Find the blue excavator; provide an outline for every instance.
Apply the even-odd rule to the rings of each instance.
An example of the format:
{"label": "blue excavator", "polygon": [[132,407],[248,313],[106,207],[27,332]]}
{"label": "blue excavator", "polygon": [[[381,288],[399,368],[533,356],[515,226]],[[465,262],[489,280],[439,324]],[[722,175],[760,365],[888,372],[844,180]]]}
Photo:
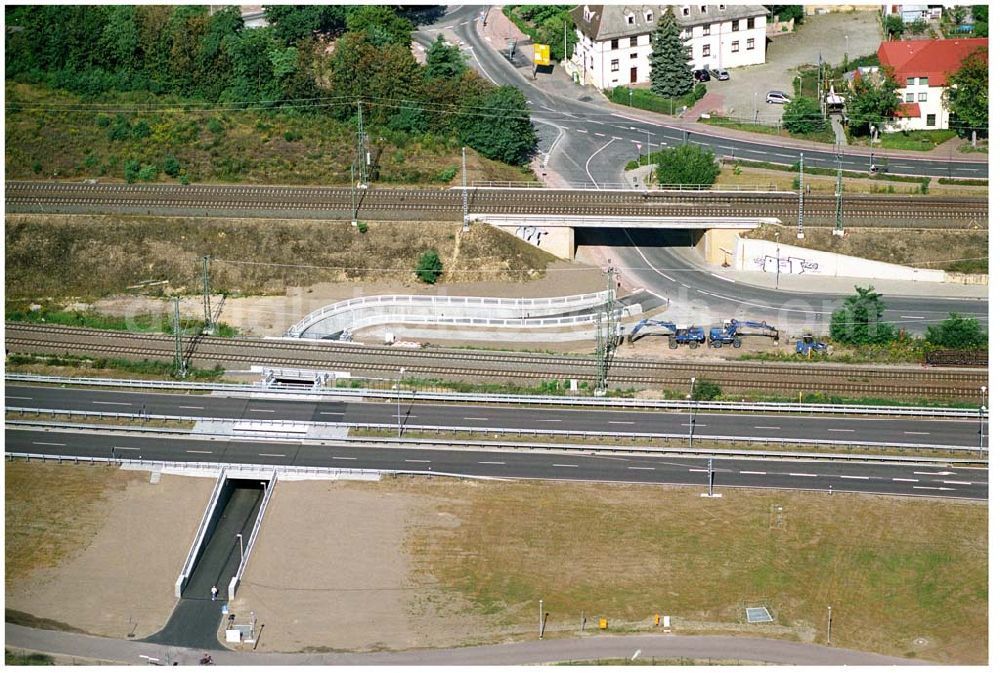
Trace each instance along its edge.
{"label": "blue excavator", "polygon": [[649,319],[641,319],[633,328],[627,337],[627,342],[632,343],[642,337],[640,333],[646,328],[651,326],[661,328],[665,331],[665,334],[656,334],[660,336],[667,336],[669,340],[668,344],[670,349],[677,349],[679,344],[685,344],[692,348],[696,348],[701,344],[705,343],[706,337],[704,329],[700,327],[678,327],[674,322]]}
{"label": "blue excavator", "polygon": [[751,321],[743,321],[732,319],[726,322],[722,328],[711,328],[709,335],[709,346],[715,348],[720,348],[724,345],[731,345],[735,348],[740,348],[742,344],[741,337],[750,336],[767,336],[777,342],[779,335],[779,331],[765,322]]}

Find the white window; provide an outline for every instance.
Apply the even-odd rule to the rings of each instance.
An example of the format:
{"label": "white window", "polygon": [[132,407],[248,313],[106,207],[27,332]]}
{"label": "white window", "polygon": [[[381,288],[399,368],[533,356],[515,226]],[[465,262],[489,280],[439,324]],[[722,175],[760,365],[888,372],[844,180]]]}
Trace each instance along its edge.
{"label": "white window", "polygon": [[919,83],[920,85],[927,86],[929,83],[929,78],[925,77],[921,77]]}
{"label": "white window", "polygon": [[739,52],[739,41],[732,41],[731,44],[731,49],[732,53]]}
{"label": "white window", "polygon": [[710,24],[707,24],[702,26],[702,35],[705,36],[709,36],[711,32],[711,28]]}
{"label": "white window", "polygon": [[905,96],[905,102],[910,103],[914,102],[914,94],[912,93],[906,93]]}
{"label": "white window", "polygon": [[619,70],[619,60],[617,59],[612,59],[611,62],[611,72],[618,72]]}
{"label": "white window", "polygon": [[653,21],[653,12],[649,10],[647,10],[645,14],[645,19],[647,23],[649,23]]}
{"label": "white window", "polygon": [[912,77],[908,77],[906,81],[908,87],[909,86],[914,85],[916,82],[916,78]]}
{"label": "white window", "polygon": [[748,38],[747,41],[747,47],[746,45],[747,50],[754,50],[755,46],[755,39],[753,38]]}
{"label": "white window", "polygon": [[927,114],[926,119],[926,125],[930,127],[936,126],[936,114]]}
{"label": "white window", "polygon": [[630,47],[637,47],[638,45],[638,36],[634,36],[630,37]]}
{"label": "white window", "polygon": [[925,92],[922,92],[918,93],[917,98],[918,102],[926,102],[928,99],[928,94]]}
{"label": "white window", "polygon": [[706,57],[710,56],[710,52],[711,46],[709,45],[703,45],[702,50],[702,57]]}

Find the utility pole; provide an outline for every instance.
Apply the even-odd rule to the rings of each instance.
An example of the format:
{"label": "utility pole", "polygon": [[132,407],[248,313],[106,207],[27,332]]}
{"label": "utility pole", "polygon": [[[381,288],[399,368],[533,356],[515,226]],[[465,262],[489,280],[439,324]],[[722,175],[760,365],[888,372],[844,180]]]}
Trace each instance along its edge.
{"label": "utility pole", "polygon": [[214,327],[212,318],[211,303],[209,284],[209,268],[210,256],[205,255],[202,259],[203,263],[203,294],[204,324],[203,333],[210,334],[214,332]]}
{"label": "utility pole", "polygon": [[804,154],[800,152],[799,171],[799,198],[798,221],[797,239],[804,239]]}
{"label": "utility pole", "polygon": [[595,396],[603,395],[607,389],[608,372],[613,355],[617,345],[617,320],[615,308],[615,281],[617,273],[608,259],[607,278],[607,296],[604,308],[598,315],[596,321],[597,326],[596,337],[597,379],[596,383]]}
{"label": "utility pole", "polygon": [[359,169],[359,180],[361,188],[366,188],[368,180],[367,169],[367,155],[365,145],[365,136],[363,128],[363,121],[362,102],[357,100],[358,122],[357,158]]}
{"label": "utility pole", "polygon": [[832,624],[832,606],[828,606],[827,635],[827,640],[826,644],[831,646]]}
{"label": "utility pole", "polygon": [[539,639],[543,638],[544,619],[543,614],[543,601],[541,598],[539,601]]}
{"label": "utility pole", "polygon": [[173,297],[174,308],[173,327],[175,342],[174,367],[176,373],[182,378],[186,378],[186,364],[182,350],[179,311],[179,296]]}
{"label": "utility pole", "polygon": [[838,148],[837,159],[838,163],[836,193],[835,227],[832,233],[836,236],[843,237],[844,233],[843,226],[843,213],[842,190],[842,148]]}
{"label": "utility pole", "polygon": [[466,149],[463,145],[462,150],[462,191],[463,213],[463,232],[469,232],[468,200],[466,162]]}
{"label": "utility pole", "polygon": [[355,191],[356,189],[354,163],[351,163],[351,203],[352,221],[351,223],[354,228],[358,226],[357,214],[358,210],[356,204],[356,195]]}

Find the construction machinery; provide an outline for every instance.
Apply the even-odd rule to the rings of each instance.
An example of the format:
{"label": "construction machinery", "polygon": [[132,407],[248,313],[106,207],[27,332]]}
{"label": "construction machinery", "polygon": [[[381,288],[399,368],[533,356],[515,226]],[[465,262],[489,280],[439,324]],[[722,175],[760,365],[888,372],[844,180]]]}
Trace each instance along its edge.
{"label": "construction machinery", "polygon": [[651,319],[641,319],[634,327],[627,337],[628,343],[632,343],[641,337],[640,332],[645,328],[652,326],[663,328],[666,332],[665,336],[671,337],[676,333],[677,329],[675,323],[667,321],[663,321]]}
{"label": "construction machinery", "polygon": [[796,354],[811,357],[813,353],[820,354],[826,354],[829,350],[828,344],[818,341],[811,333],[806,333],[799,339],[796,342],[795,350]]}
{"label": "construction machinery", "polygon": [[674,334],[669,339],[669,349],[677,349],[679,344],[686,344],[692,349],[696,348],[701,344],[705,343],[706,338],[704,329],[701,327],[688,327],[684,328],[677,328]]}
{"label": "construction machinery", "polygon": [[732,319],[725,322],[723,328],[711,328],[709,335],[709,347],[720,348],[724,345],[729,344],[736,348],[740,348],[742,344],[741,337],[750,336],[768,336],[777,342],[779,334],[778,330],[765,322],[749,321],[743,321]]}

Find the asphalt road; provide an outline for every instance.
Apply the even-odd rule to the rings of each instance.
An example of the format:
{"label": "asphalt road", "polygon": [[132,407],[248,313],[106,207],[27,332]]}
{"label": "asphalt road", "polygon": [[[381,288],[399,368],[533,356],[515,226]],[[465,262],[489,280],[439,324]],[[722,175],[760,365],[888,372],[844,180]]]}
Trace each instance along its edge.
{"label": "asphalt road", "polygon": [[[212,653],[216,664],[229,666],[277,665],[371,665],[394,666],[404,665],[451,666],[526,665],[575,660],[620,659],[631,657],[638,651],[641,660],[685,659],[738,661],[742,663],[758,662],[789,665],[922,665],[930,662],[805,643],[744,636],[682,636],[652,634],[648,635],[589,636],[584,638],[561,638],[447,649],[372,652],[274,653],[231,651]],[[160,646],[141,642],[98,637],[74,633],[36,629],[6,623],[5,640],[6,646],[96,660],[143,664],[141,655],[157,658],[160,665],[196,665],[203,651]]]}
{"label": "asphalt road", "polygon": [[[359,469],[496,478],[660,484],[707,485],[708,462],[704,460],[645,455],[606,456],[587,453],[429,449],[360,446],[336,440],[314,441],[196,440],[189,437],[127,436],[112,432],[91,433],[10,429],[5,431],[6,451],[84,458],[110,458],[113,448],[127,443],[129,451],[117,454],[129,458],[160,461],[225,463]],[[805,490],[980,499],[988,497],[987,470],[967,468],[824,461],[714,459],[713,463],[714,483],[717,488],[738,487]]]}
{"label": "asphalt road", "polygon": [[[637,154],[636,144],[645,147],[648,139],[654,150],[687,142],[710,148],[719,156],[730,156],[750,160],[792,164],[798,161],[800,150],[780,147],[767,140],[756,141],[722,139],[705,132],[693,132],[666,124],[651,124],[599,105],[568,97],[552,95],[535,86],[500,53],[504,45],[493,45],[478,34],[474,21],[485,8],[481,6],[462,6],[430,26],[422,27],[414,36],[416,42],[428,46],[442,27],[449,27],[473,52],[469,63],[494,83],[514,85],[522,90],[528,100],[533,120],[546,137],[560,137],[558,148],[550,157],[550,167],[572,183],[621,184],[621,166]],[[888,157],[888,171],[899,174],[973,178],[988,178],[988,165],[984,162],[948,161],[933,159]],[[836,168],[838,163],[834,152],[802,149],[806,166]],[[868,152],[844,153],[843,169],[867,172],[870,166]],[[602,160],[588,163],[589,159],[599,154]],[[581,88],[581,95],[586,98],[586,90]]]}
{"label": "asphalt road", "polygon": [[[225,505],[194,568],[189,581],[164,628],[144,640],[147,642],[173,646],[215,650],[222,649],[217,637],[222,605],[226,603],[229,582],[236,572],[240,563],[240,549],[237,533],[248,542],[263,498],[264,490],[262,484],[230,479],[231,492],[223,494]],[[211,589],[214,585],[218,590],[217,600],[212,600]]]}
{"label": "asphalt road", "polygon": [[[689,418],[694,420],[694,434],[785,439],[812,439],[978,447],[980,425],[978,419],[919,419],[908,417],[807,416],[788,414],[761,415],[698,412],[690,416],[686,411],[635,411],[564,408],[503,407],[498,405],[414,404],[403,397],[400,409],[403,425],[541,430],[593,431],[626,435],[634,433],[690,433]],[[303,421],[323,423],[399,424],[396,401],[376,402],[355,402],[246,398],[213,396],[8,385],[5,391],[7,405],[57,410],[94,411],[232,419],[238,421]],[[988,422],[984,426],[984,446],[988,447]],[[127,457],[128,449],[119,451],[120,456]]]}
{"label": "asphalt road", "polygon": [[[687,243],[687,232],[671,232],[648,230],[603,229],[601,243],[619,258],[612,263],[625,270],[633,282],[653,291],[665,294],[672,301],[671,312],[676,322],[703,323],[707,321],[718,322],[731,318],[762,320],[794,332],[804,328],[822,332],[828,328],[831,314],[843,305],[844,294],[795,291],[781,287],[782,277],[776,279],[780,289],[765,288],[731,281],[713,274],[694,258],[695,254]],[[884,319],[912,333],[921,333],[930,325],[947,318],[951,311],[975,317],[985,325],[988,319],[988,300],[937,296],[895,296],[884,296],[886,307]],[[587,241],[587,233],[578,234],[578,241]]]}

